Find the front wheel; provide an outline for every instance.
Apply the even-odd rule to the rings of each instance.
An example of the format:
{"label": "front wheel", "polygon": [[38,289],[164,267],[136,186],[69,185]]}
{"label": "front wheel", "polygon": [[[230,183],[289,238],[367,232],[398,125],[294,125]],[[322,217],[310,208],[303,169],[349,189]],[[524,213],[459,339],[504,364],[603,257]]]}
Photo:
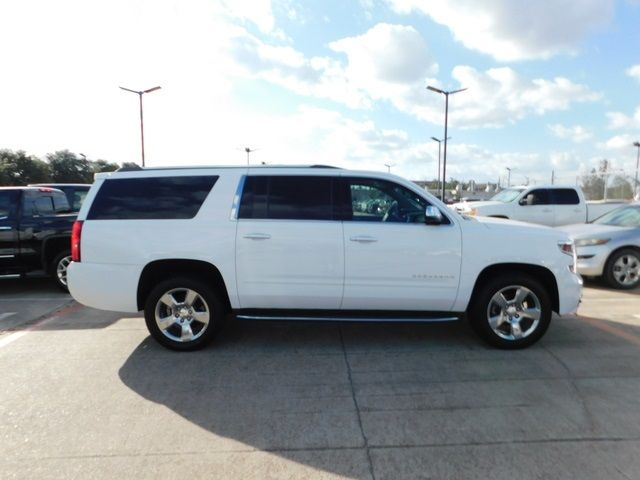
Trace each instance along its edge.
{"label": "front wheel", "polygon": [[157,285],[150,293],[145,304],[145,319],[148,330],[155,340],[167,348],[184,351],[202,348],[213,339],[220,327],[225,314],[223,303],[215,292],[206,284],[198,280],[184,277],[165,280]]}
{"label": "front wheel", "polygon": [[549,326],[552,314],[551,302],[547,290],[535,279],[525,274],[502,275],[486,283],[475,296],[469,312],[471,324],[475,331],[488,343],[499,348],[508,349],[524,348],[533,344],[543,336]]}
{"label": "front wheel", "polygon": [[611,287],[619,289],[631,289],[640,285],[640,253],[635,250],[629,249],[622,249],[611,256],[607,262],[604,272],[604,276],[605,280]]}

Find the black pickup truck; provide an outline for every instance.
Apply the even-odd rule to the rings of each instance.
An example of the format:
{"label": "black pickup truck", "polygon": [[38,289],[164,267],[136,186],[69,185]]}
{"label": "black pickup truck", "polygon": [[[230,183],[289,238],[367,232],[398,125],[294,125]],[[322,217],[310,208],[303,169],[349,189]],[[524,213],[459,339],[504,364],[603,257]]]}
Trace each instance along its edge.
{"label": "black pickup truck", "polygon": [[0,278],[24,276],[29,273],[43,272],[52,277],[63,291],[67,289],[66,270],[71,260],[70,243],[72,227],[77,215],[71,211],[66,195],[60,190],[42,187],[0,187]]}

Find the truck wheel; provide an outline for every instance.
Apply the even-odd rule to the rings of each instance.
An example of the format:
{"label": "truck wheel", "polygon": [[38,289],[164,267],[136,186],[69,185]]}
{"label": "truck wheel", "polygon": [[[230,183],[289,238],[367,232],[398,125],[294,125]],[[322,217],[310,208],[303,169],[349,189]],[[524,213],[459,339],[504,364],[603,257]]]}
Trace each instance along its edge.
{"label": "truck wheel", "polygon": [[640,285],[640,253],[632,249],[623,249],[614,253],[607,261],[604,271],[604,278],[608,285],[617,289],[631,289]]}
{"label": "truck wheel", "polygon": [[50,267],[50,271],[55,281],[57,286],[64,291],[68,293],[67,276],[67,269],[71,262],[71,255],[70,251],[64,251],[57,255],[52,262]]}
{"label": "truck wheel", "polygon": [[148,330],[155,340],[167,348],[183,351],[195,350],[203,347],[211,341],[221,326],[225,313],[223,303],[220,298],[211,288],[201,281],[185,277],[180,277],[166,280],[157,285],[150,293],[145,304],[145,319]]}
{"label": "truck wheel", "polygon": [[524,348],[531,345],[540,339],[548,328],[552,314],[552,309],[549,293],[537,280],[525,274],[502,275],[484,284],[475,296],[469,312],[471,324],[475,331],[488,343],[499,348],[508,349],[515,349]]}

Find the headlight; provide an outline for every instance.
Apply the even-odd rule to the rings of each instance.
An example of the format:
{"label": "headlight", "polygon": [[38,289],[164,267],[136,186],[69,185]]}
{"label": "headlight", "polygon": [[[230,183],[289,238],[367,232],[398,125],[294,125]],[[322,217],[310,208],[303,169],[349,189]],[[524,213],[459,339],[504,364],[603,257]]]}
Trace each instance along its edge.
{"label": "headlight", "polygon": [[468,215],[475,216],[477,215],[477,209],[475,208],[471,208],[467,213]]}
{"label": "headlight", "polygon": [[574,247],[574,243],[571,241],[558,241],[558,246],[561,252],[572,257],[572,262],[569,266],[570,271],[576,274],[577,270],[577,258],[576,251]]}
{"label": "headlight", "polygon": [[602,245],[608,243],[610,240],[610,238],[603,238],[599,239],[595,238],[590,238],[592,239],[580,239],[575,241],[575,243],[576,247]]}

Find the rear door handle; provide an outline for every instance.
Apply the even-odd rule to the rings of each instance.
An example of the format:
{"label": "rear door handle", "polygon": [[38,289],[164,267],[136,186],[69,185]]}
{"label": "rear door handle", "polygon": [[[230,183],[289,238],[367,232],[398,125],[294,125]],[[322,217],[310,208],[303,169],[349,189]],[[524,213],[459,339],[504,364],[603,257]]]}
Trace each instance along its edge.
{"label": "rear door handle", "polygon": [[270,234],[260,233],[251,233],[243,235],[243,238],[255,240],[263,240],[270,239],[271,235]]}
{"label": "rear door handle", "polygon": [[374,237],[366,235],[362,235],[358,236],[352,236],[350,237],[350,241],[361,243],[370,243],[377,242],[377,239]]}

